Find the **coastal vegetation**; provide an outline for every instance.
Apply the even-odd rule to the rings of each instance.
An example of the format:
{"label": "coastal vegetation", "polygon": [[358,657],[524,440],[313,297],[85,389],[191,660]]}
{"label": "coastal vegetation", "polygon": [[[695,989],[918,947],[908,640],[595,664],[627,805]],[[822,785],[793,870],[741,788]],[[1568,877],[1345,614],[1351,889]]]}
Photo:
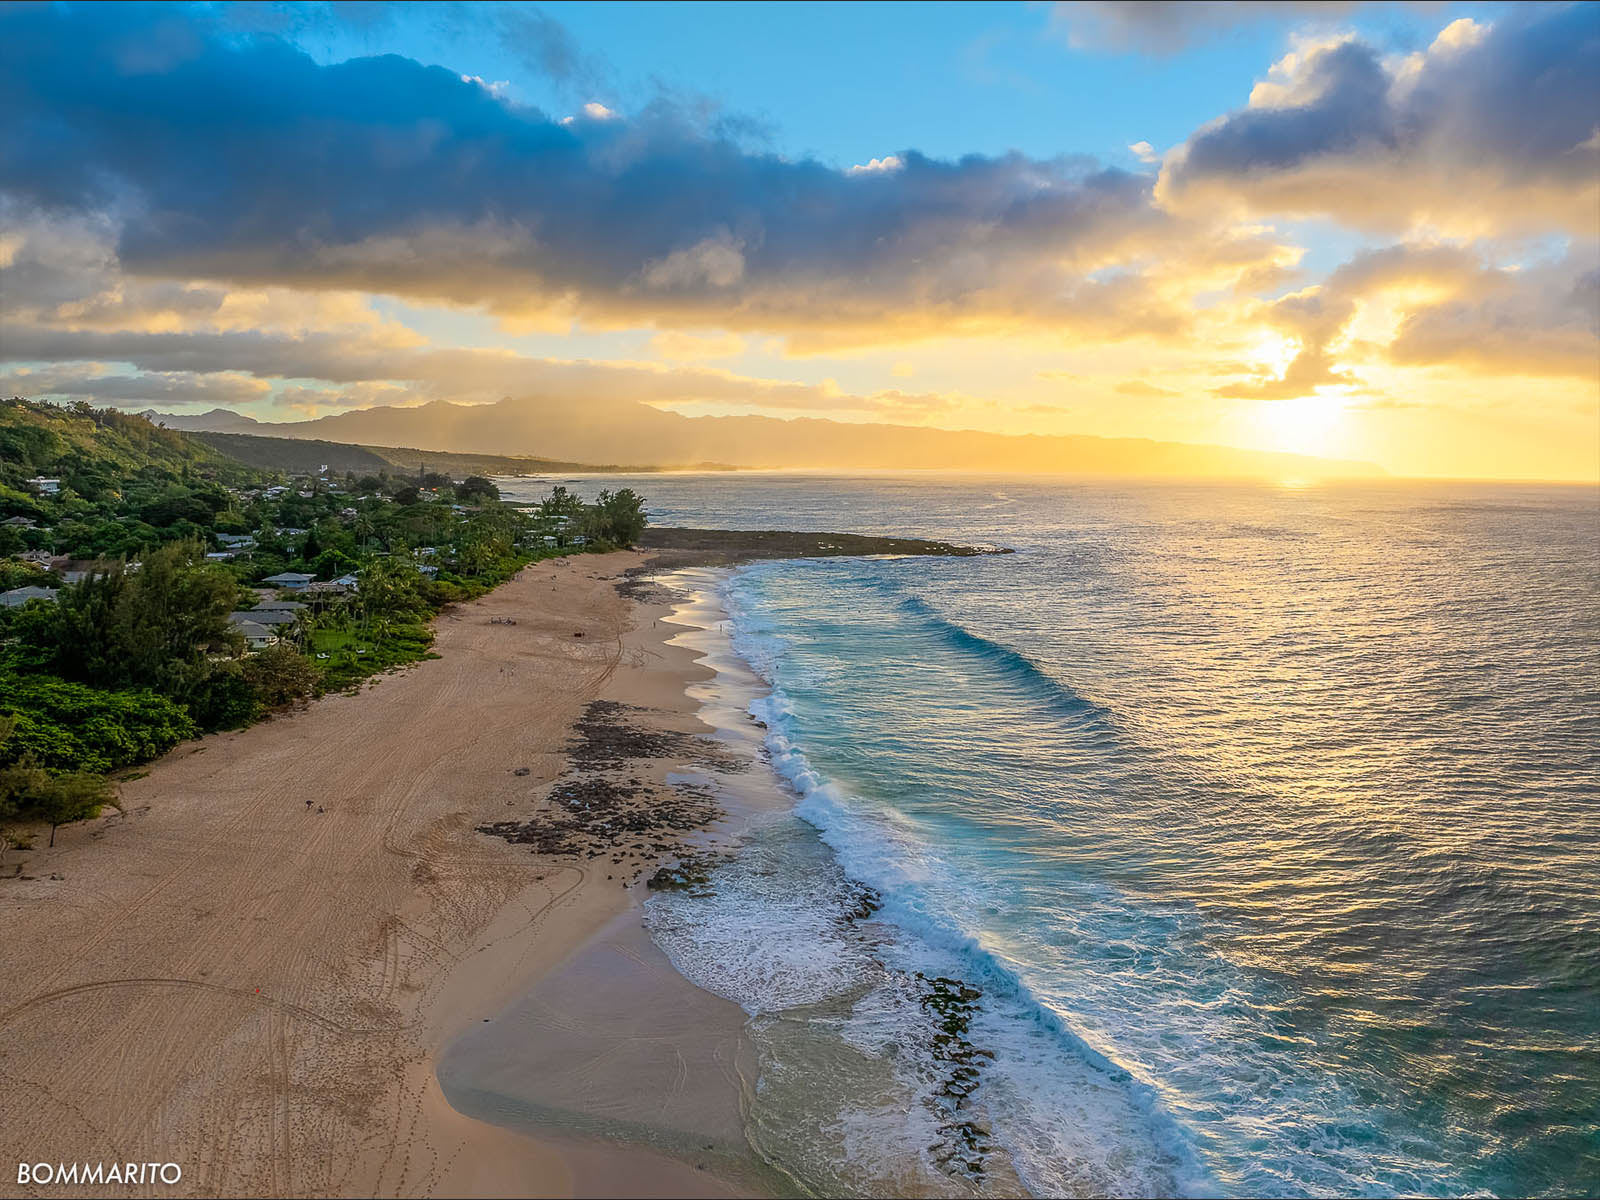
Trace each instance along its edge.
{"label": "coastal vegetation", "polygon": [[291,476],[240,463],[194,437],[115,410],[56,406],[12,398],[0,405],[0,825],[33,822],[67,823],[115,802],[114,773],[149,761],[197,734],[242,726],[328,691],[357,688],[363,680],[430,655],[432,618],[445,606],[480,596],[538,558],[631,545],[645,529],[643,502],[633,491],[603,492],[591,505],[561,486],[529,509],[504,503],[492,479],[425,471],[395,475],[385,464],[361,475],[326,468]]}

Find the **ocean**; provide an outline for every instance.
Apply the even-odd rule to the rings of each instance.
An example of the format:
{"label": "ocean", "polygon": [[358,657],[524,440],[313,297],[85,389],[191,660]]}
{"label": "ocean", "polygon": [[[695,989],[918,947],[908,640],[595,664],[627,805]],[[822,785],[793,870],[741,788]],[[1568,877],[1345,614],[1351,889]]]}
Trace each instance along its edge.
{"label": "ocean", "polygon": [[1594,488],[1410,483],[1336,486],[1070,482],[1020,479],[696,475],[584,478],[576,487],[635,486],[659,524],[894,533],[1007,546],[1008,556],[767,562],[709,577],[731,647],[762,681],[749,703],[787,809],[746,832],[704,897],[662,893],[647,904],[650,933],[686,977],[742,1005],[761,1068],[747,1119],[752,1147],[814,1194],[1420,1195],[1600,1194],[1600,496]]}

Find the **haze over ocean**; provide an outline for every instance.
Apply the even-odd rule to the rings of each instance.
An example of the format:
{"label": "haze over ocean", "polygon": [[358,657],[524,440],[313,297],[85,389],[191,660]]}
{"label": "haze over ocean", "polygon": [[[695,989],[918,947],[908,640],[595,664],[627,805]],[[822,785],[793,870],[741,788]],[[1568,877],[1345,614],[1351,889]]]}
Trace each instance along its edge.
{"label": "haze over ocean", "polygon": [[[746,1005],[766,1070],[751,1121],[758,1145],[813,1186],[871,1187],[901,1155],[938,1144],[940,1064],[891,1050],[918,1124],[886,1108],[882,1081],[851,1075],[851,1048],[913,1046],[931,1011],[915,975],[956,977],[983,991],[970,1038],[994,1054],[969,1102],[1032,1190],[1277,1194],[1573,1194],[1600,1179],[1600,901],[1595,848],[1600,842],[1600,586],[1592,569],[1598,500],[1591,489],[1503,485],[1199,486],[945,479],[690,476],[649,480],[658,523],[918,533],[1016,547],[1003,558],[770,562],[737,570],[724,587],[736,647],[773,688],[758,708],[775,766],[797,792],[801,818],[759,834],[726,871],[715,900],[654,900],[654,931],[685,974]],[[866,923],[842,919],[868,884],[884,908]]]}

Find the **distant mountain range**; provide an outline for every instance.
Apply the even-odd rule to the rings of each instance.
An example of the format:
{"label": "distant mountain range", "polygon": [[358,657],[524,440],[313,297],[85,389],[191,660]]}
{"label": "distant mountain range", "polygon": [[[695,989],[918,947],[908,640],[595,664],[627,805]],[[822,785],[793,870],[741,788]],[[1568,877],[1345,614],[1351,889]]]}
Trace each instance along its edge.
{"label": "distant mountain range", "polygon": [[659,467],[688,467],[714,463],[747,468],[921,469],[1133,477],[1329,478],[1383,476],[1374,464],[1215,446],[1081,435],[1014,435],[883,424],[857,424],[810,418],[787,420],[762,416],[690,417],[630,401],[580,407],[554,399],[527,398],[482,405],[461,405],[438,401],[415,407],[372,407],[299,422],[267,423],[221,408],[193,416],[146,412],[151,420],[180,430],[242,433],[373,446],[406,446],[466,454],[523,455],[567,462],[630,463]]}
{"label": "distant mountain range", "polygon": [[171,414],[148,410],[139,414],[154,423],[185,432],[202,431],[240,433],[265,433],[275,436],[275,426],[258,421],[249,416],[218,407],[201,414]]}

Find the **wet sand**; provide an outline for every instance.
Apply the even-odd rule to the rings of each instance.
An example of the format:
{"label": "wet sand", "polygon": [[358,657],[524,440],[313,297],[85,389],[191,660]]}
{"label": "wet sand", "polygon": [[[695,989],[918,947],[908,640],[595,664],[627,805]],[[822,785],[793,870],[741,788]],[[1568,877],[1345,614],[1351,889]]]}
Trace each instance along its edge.
{"label": "wet sand", "polygon": [[[642,903],[656,887],[699,888],[703,865],[737,842],[755,825],[787,811],[788,802],[761,758],[763,730],[748,717],[748,702],[765,690],[717,628],[726,617],[712,593],[718,572],[691,568],[653,577],[649,589],[659,603],[674,591],[679,600],[669,615],[654,617],[673,651],[687,650],[709,667],[686,687],[706,730],[666,779],[669,785],[709,799],[716,813],[685,836],[683,851],[653,876],[642,869],[627,891],[628,905],[565,959],[540,975],[508,1006],[456,1037],[438,1056],[438,1077],[455,1109],[488,1122],[545,1137],[580,1133],[665,1152],[751,1195],[792,1194],[794,1183],[752,1154],[744,1126],[757,1068],[742,1009],[692,984],[677,972],[645,930]],[[580,744],[569,769],[599,755]],[[635,575],[629,593],[641,591]]]}
{"label": "wet sand", "polygon": [[[632,891],[691,840],[708,799],[695,780],[733,767],[708,743],[688,687],[710,675],[674,636],[662,594],[622,595],[617,583],[644,558],[621,553],[539,564],[491,594],[440,617],[436,659],[250,729],[184,744],[123,789],[126,813],[61,829],[55,849],[27,853],[22,875],[0,880],[0,1195],[17,1193],[15,1162],[178,1162],[184,1174],[177,1187],[106,1189],[122,1195],[730,1195],[765,1190],[739,1154],[742,1013],[676,976],[639,930]],[[464,1054],[499,1022],[518,1022],[565,1077],[563,1121],[490,1123],[450,1105],[436,1075],[442,1051],[460,1040]],[[644,1145],[599,1139],[633,1123]],[[631,1080],[632,1107],[617,1105],[615,1084]]]}

